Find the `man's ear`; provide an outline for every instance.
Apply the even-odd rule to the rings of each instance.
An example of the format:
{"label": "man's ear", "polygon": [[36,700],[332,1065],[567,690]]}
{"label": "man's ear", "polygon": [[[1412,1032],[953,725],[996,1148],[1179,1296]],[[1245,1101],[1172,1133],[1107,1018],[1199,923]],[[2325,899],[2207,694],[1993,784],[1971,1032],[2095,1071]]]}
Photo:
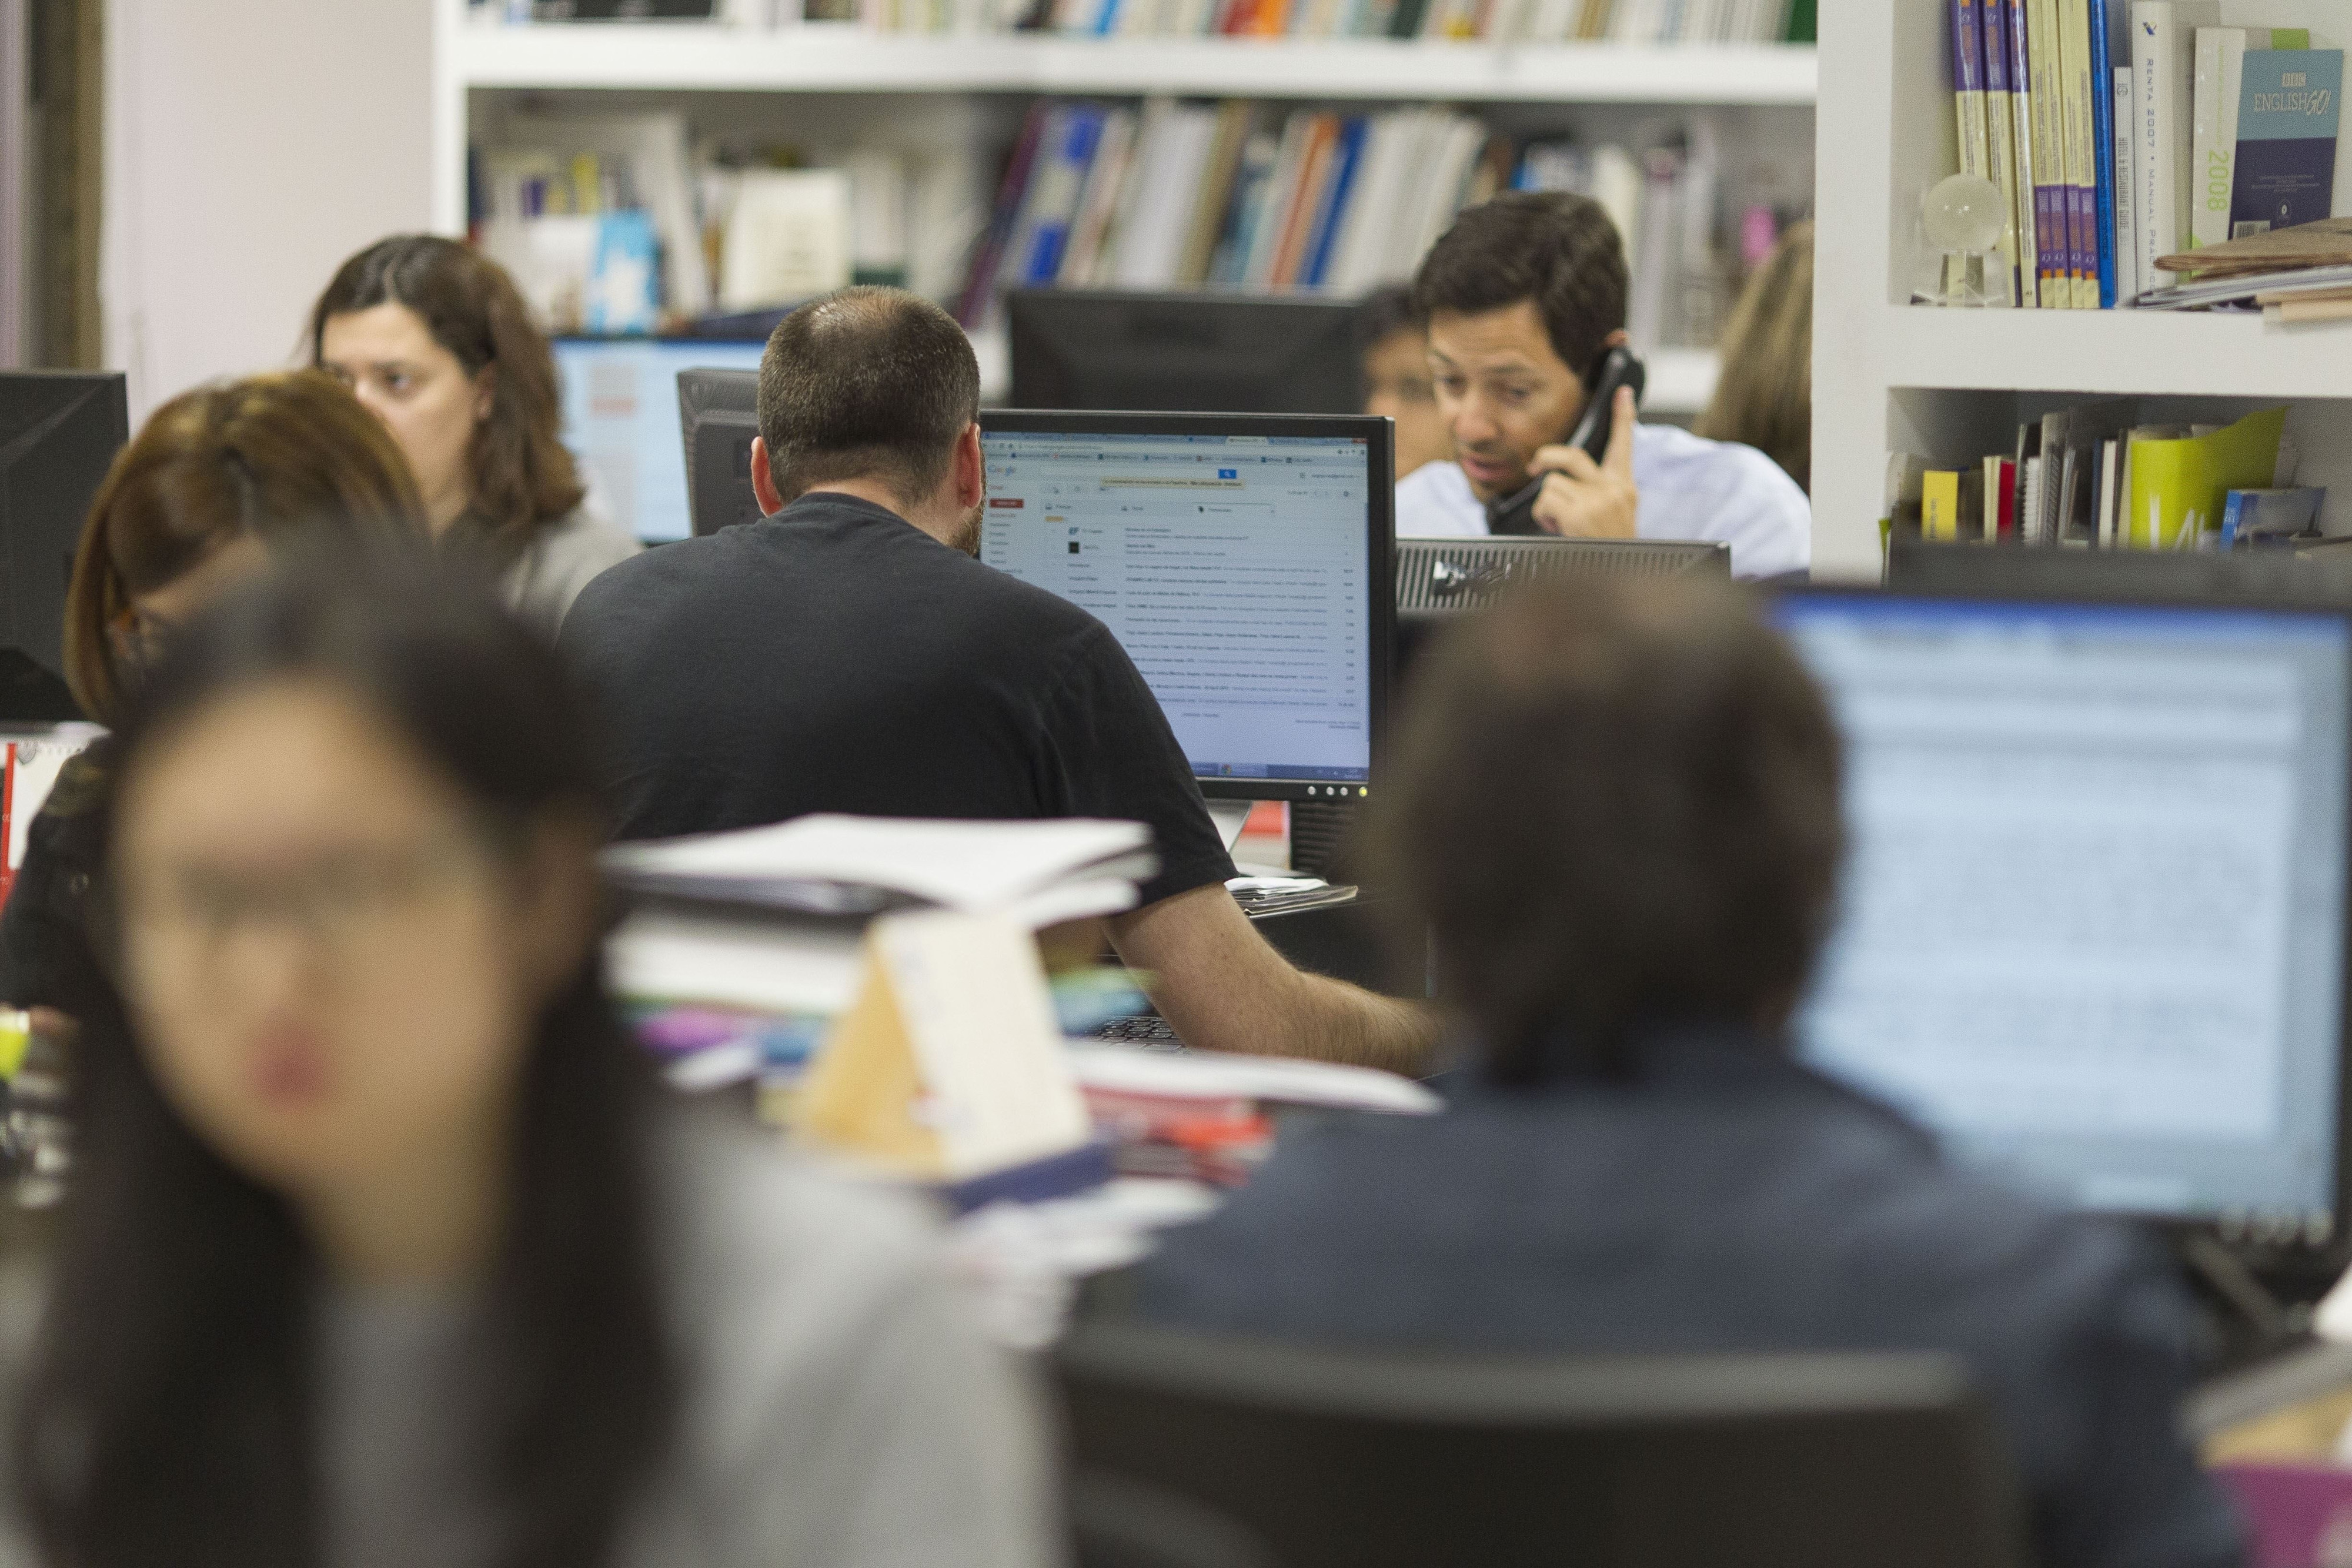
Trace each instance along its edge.
{"label": "man's ear", "polygon": [[772,516],[782,509],[785,503],[775,482],[763,437],[755,436],[751,444],[750,458],[751,476],[757,503],[764,515]]}
{"label": "man's ear", "polygon": [[985,473],[980,427],[976,421],[967,425],[958,442],[954,465],[957,506],[961,510],[982,506],[986,494]]}

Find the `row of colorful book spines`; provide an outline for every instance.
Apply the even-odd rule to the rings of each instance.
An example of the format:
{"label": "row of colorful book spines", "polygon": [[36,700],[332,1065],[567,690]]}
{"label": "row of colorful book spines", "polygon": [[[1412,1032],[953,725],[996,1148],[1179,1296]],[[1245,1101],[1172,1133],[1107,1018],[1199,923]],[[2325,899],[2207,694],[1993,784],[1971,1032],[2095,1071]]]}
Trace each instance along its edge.
{"label": "row of colorful book spines", "polygon": [[[1984,118],[1992,133],[1989,150],[1991,178],[2018,204],[2011,221],[2019,228],[2013,284],[2020,302],[2046,308],[2110,308],[2118,302],[2116,221],[2115,103],[2129,103],[2128,70],[2109,72],[2106,0],[2080,0],[2079,16],[2036,0],[1950,0],[1953,82],[1957,95],[1982,93]],[[2089,184],[2066,180],[2070,132],[2086,128]],[[2053,89],[2039,100],[2032,84],[2038,62]],[[2045,128],[2039,121],[2053,113],[2060,123]],[[1997,155],[2004,142],[2011,148],[2010,160]],[[2085,68],[2063,68],[2071,56]],[[2088,102],[2074,101],[2087,89]]]}
{"label": "row of colorful book spines", "polygon": [[[1310,0],[1220,0],[1210,11],[1200,36],[1263,37],[1306,36],[1421,37],[1471,41],[1489,37],[1497,9],[1493,0],[1345,0],[1323,29],[1312,25],[1319,7]],[[1024,24],[1066,34],[1105,36],[1118,33],[1129,7],[1143,0],[1099,0],[1087,16],[1055,24],[1043,18]],[[1815,42],[1815,16],[1812,0],[1799,0],[1775,37],[1752,41],[1804,44]],[[1580,26],[1558,41],[1580,40],[1598,43],[1675,42],[1679,39],[1663,33],[1657,38],[1642,40],[1614,38]]]}

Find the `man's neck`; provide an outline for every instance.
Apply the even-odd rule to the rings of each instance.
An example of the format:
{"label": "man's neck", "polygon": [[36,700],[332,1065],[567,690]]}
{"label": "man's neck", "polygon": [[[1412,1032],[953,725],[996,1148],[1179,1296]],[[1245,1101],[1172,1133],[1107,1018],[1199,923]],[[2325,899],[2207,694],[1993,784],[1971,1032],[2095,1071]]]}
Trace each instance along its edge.
{"label": "man's neck", "polygon": [[910,507],[886,482],[859,477],[824,482],[805,492],[804,496],[831,495],[845,496],[868,502],[896,515],[918,529],[944,543],[954,545],[960,519],[952,505],[942,507],[933,504]]}

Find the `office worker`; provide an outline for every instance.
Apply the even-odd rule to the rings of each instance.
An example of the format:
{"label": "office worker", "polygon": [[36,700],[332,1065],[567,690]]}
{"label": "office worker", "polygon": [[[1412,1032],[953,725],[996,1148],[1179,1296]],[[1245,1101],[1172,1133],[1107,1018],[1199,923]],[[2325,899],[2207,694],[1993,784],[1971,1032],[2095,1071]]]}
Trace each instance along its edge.
{"label": "office worker", "polygon": [[1369,859],[1428,934],[1445,1009],[1475,1060],[1441,1115],[1300,1130],[1219,1214],[1170,1236],[1136,1283],[1149,1315],[1202,1330],[1290,1340],[1526,1352],[1947,1348],[1963,1356],[2004,1424],[2029,1500],[2037,1561],[2052,1564],[2180,1568],[2236,1562],[2236,1529],[2176,1428],[2196,1343],[2190,1301],[2158,1246],[2124,1227],[2056,1211],[1947,1162],[1921,1129],[1794,1060],[1790,1022],[1832,920],[1841,850],[1840,747],[1822,698],[1790,651],[1730,590],[1684,581],[1555,580],[1507,603],[1434,652],[1406,721],[1394,780],[1375,805]]}
{"label": "office worker", "polygon": [[1444,459],[1451,451],[1444,421],[1439,413],[1431,378],[1426,329],[1413,312],[1410,287],[1391,284],[1370,292],[1358,306],[1357,328],[1366,393],[1364,413],[1392,420],[1395,476],[1401,480],[1428,463]]}
{"label": "office worker", "polygon": [[[159,407],[113,462],[94,499],[77,549],[65,609],[64,652],[67,680],[87,716],[112,727],[142,670],[173,628],[226,587],[259,572],[271,557],[300,543],[333,536],[425,550],[425,511],[406,464],[383,426],[327,375],[303,371],[257,376],[188,392]],[[92,891],[102,883],[112,744],[103,739],[67,766],[27,831],[24,864],[0,917],[0,1003],[43,1009],[51,1028],[107,998],[112,983],[90,936]]]}
{"label": "office worker", "polygon": [[136,697],[123,731],[110,880],[128,1006],[88,1019],[81,1040],[78,1176],[43,1327],[19,1387],[14,1475],[18,1520],[48,1563],[514,1568],[928,1564],[1030,1568],[1053,1560],[1040,1430],[1013,1371],[969,1322],[910,1204],[818,1176],[744,1124],[662,1095],[602,988],[595,852],[602,841],[586,716],[553,650],[467,580],[344,570],[250,584],[200,619]]}
{"label": "office worker", "polygon": [[312,308],[307,343],[312,362],[345,383],[389,428],[414,468],[434,533],[445,549],[457,551],[499,572],[509,603],[551,637],[581,589],[603,570],[642,548],[589,507],[572,459],[561,441],[562,407],[553,355],[516,287],[499,266],[467,246],[436,235],[386,237],[345,261]]}
{"label": "office worker", "polygon": [[1719,340],[1720,372],[1707,409],[1694,425],[1696,434],[1751,446],[1771,457],[1802,488],[1810,492],[1813,261],[1813,225],[1809,220],[1791,225],[1747,283]]}
{"label": "office worker", "polygon": [[1624,344],[1629,277],[1622,241],[1603,208],[1588,198],[1558,193],[1509,193],[1465,211],[1425,256],[1413,283],[1413,307],[1428,328],[1430,369],[1455,459],[1431,463],[1398,483],[1397,529],[1406,535],[1483,535],[1489,531],[1488,506],[1508,500],[1541,476],[1534,522],[1544,531],[1572,536],[1711,540],[1729,544],[1734,574],[1753,579],[1797,572],[1810,566],[1811,510],[1803,492],[1766,456],[1748,447],[1705,440],[1671,425],[1635,423],[1630,392],[1616,400],[1610,444],[1600,460],[1567,443],[1587,402],[1587,382],[1611,347]]}
{"label": "office worker", "polygon": [[1110,937],[1180,1036],[1197,1046],[1321,1056],[1399,1067],[1417,1065],[1430,1030],[1420,1009],[1293,969],[1257,935],[1223,885],[1234,872],[1179,745],[1150,691],[1108,627],[1086,611],[975,559],[984,494],[975,360],[961,328],[937,306],[904,291],[857,287],[802,307],[772,334],[760,373],[751,476],[766,520],[667,546],[613,568],[582,593],[560,641],[604,699],[620,835],[638,839],[743,827],[826,810],[887,816],[1013,819],[1082,816],[1140,821],[1152,828],[1161,865],[1136,909],[1109,922]]}

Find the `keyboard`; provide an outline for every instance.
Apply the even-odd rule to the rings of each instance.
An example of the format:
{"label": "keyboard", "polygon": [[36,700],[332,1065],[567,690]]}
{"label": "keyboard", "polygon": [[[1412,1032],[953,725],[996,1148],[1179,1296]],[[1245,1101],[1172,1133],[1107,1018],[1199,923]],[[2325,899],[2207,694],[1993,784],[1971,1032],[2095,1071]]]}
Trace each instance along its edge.
{"label": "keyboard", "polygon": [[1137,1043],[1160,1043],[1173,1045],[1181,1043],[1177,1035],[1166,1019],[1155,1014],[1125,1016],[1111,1019],[1095,1029],[1088,1037],[1093,1039]]}

